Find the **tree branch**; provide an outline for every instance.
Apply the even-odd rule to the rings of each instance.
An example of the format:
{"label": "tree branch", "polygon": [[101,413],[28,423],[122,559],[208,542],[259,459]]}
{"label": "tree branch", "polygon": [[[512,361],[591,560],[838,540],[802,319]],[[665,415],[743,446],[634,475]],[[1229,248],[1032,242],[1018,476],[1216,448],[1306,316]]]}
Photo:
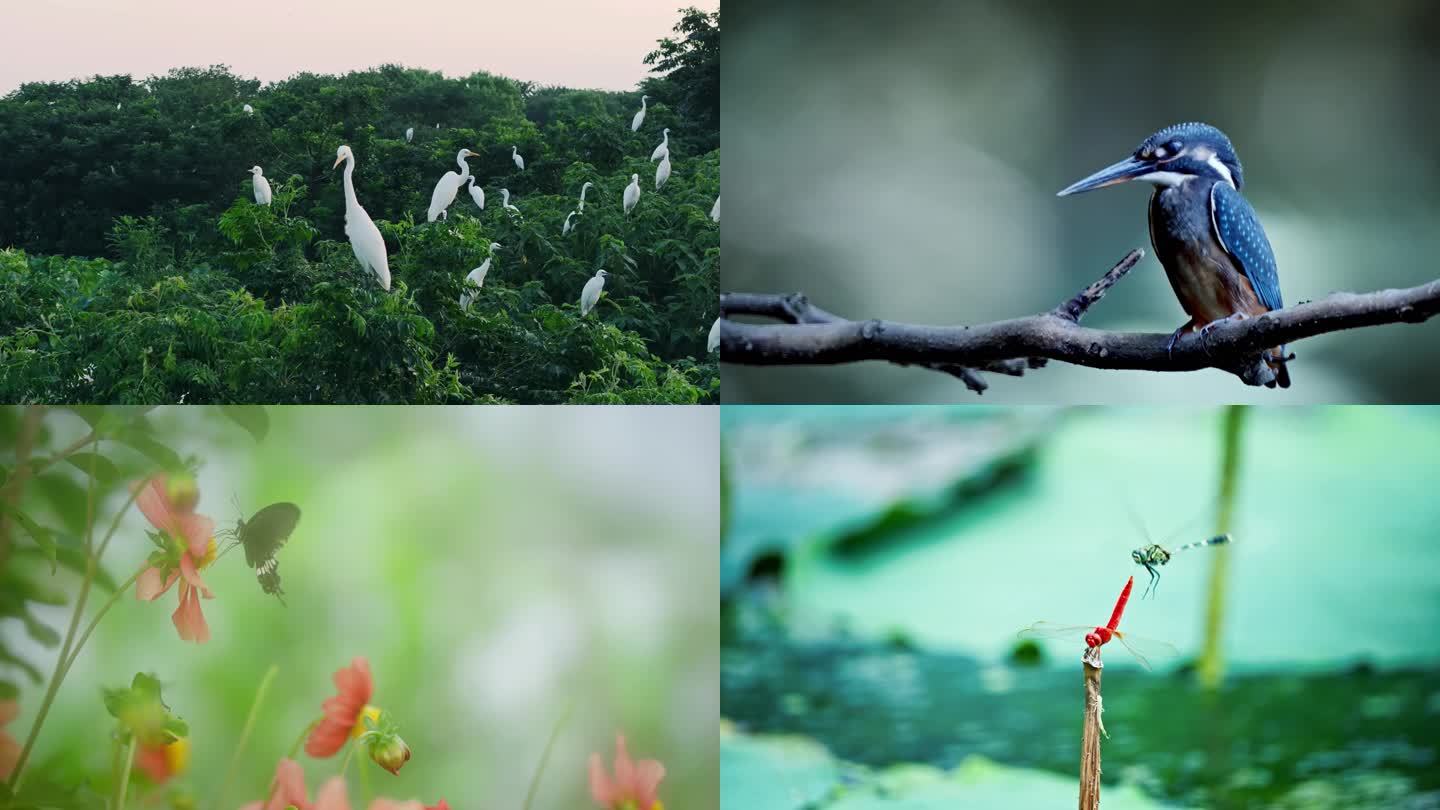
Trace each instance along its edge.
{"label": "tree branch", "polygon": [[[1335,293],[1323,299],[1244,319],[1216,322],[1203,333],[1184,333],[1168,351],[1169,334],[1111,332],[1079,326],[1079,319],[1145,255],[1137,248],[1091,285],[1047,313],[973,326],[928,326],[877,320],[850,321],[813,306],[801,293],[786,295],[731,293],[721,295],[721,355],[723,362],[750,365],[830,365],[872,360],[930,368],[958,377],[979,394],[986,387],[978,372],[989,371],[1019,376],[1027,368],[1039,368],[1049,359],[1096,368],[1179,372],[1215,368],[1230,372],[1252,386],[1273,383],[1274,374],[1259,357],[1262,351],[1319,334],[1382,324],[1423,322],[1440,312],[1440,279],[1416,287],[1363,293]],[[782,321],[778,324],[741,323],[730,319],[738,314]]]}

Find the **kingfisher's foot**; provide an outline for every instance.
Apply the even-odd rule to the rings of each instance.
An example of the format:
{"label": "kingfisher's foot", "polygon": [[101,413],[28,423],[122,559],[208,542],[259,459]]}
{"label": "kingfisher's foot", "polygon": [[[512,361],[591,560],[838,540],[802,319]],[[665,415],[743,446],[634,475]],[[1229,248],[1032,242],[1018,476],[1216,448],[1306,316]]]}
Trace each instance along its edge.
{"label": "kingfisher's foot", "polygon": [[1231,315],[1224,318],[1213,321],[1201,327],[1199,331],[1202,348],[1208,357],[1210,353],[1207,342],[1207,336],[1210,331],[1217,326],[1225,323],[1243,321],[1249,317],[1245,312],[1236,312]]}
{"label": "kingfisher's foot", "polygon": [[1176,343],[1182,334],[1193,329],[1195,324],[1194,319],[1192,318],[1173,332],[1167,344],[1167,359],[1173,358],[1173,348]]}

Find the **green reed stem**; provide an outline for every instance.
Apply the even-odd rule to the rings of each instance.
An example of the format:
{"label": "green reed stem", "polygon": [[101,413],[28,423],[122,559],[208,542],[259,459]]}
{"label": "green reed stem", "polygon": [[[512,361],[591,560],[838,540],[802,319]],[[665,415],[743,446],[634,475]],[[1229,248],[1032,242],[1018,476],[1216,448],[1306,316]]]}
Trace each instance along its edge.
{"label": "green reed stem", "polygon": [[[1228,578],[1230,546],[1219,545],[1212,556],[1212,565],[1207,597],[1203,646],[1197,669],[1200,685],[1207,690],[1217,689],[1224,676],[1224,664],[1221,647],[1221,638]],[[1241,444],[1247,412],[1247,406],[1236,405],[1226,408],[1222,431],[1222,456],[1220,486],[1216,519],[1216,534],[1229,534],[1232,530],[1240,474]]]}
{"label": "green reed stem", "polygon": [[534,798],[537,792],[541,777],[546,768],[549,759],[560,732],[571,716],[574,706],[574,702],[572,699],[552,729],[536,771],[527,790],[522,810],[531,810]]}
{"label": "green reed stem", "polygon": [[278,665],[272,665],[263,677],[257,690],[239,740],[234,751],[217,795],[216,808],[224,808],[230,806],[227,802],[228,793],[240,761],[256,722],[261,707],[271,685],[278,673]]}
{"label": "green reed stem", "polygon": [[122,773],[115,790],[114,810],[123,810],[125,803],[129,780],[134,760],[138,738],[132,734],[127,747]]}

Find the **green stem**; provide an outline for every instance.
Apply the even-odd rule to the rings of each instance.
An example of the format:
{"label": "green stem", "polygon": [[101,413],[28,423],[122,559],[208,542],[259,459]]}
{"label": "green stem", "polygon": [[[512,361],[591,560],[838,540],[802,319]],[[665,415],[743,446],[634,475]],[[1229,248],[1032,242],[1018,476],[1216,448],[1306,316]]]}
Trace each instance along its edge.
{"label": "green stem", "polygon": [[61,680],[67,675],[91,635],[107,612],[129,589],[138,579],[141,574],[150,566],[146,563],[134,574],[117,588],[99,610],[81,635],[75,646],[74,650],[60,675]]}
{"label": "green stem", "polygon": [[357,747],[359,747],[360,739],[356,739],[351,742],[347,751],[346,755],[342,761],[342,765],[338,775],[343,779],[348,769],[348,765]]}
{"label": "green stem", "polygon": [[128,784],[133,764],[137,740],[136,735],[131,735],[127,748],[121,778],[116,786],[114,810],[123,810],[126,799]]}
{"label": "green stem", "polygon": [[259,711],[270,686],[278,673],[278,666],[272,665],[261,680],[238,742],[234,751],[217,795],[217,808],[227,807],[226,799],[237,768],[258,716]]}
{"label": "green stem", "polygon": [[313,730],[314,730],[324,718],[318,718],[305,727],[305,728],[292,746],[287,755],[287,758],[294,760],[298,754],[299,750]]}
{"label": "green stem", "polygon": [[540,782],[541,777],[546,768],[550,756],[562,728],[567,722],[574,708],[573,699],[554,726],[542,754],[540,762],[528,788],[522,810],[530,810]]}
{"label": "green stem", "polygon": [[[1215,690],[1225,675],[1221,649],[1221,636],[1224,614],[1226,587],[1228,581],[1229,545],[1220,545],[1212,556],[1212,566],[1209,584],[1202,651],[1197,669],[1199,681],[1204,689]],[[1241,443],[1247,411],[1245,406],[1236,405],[1226,408],[1223,426],[1223,452],[1215,531],[1218,535],[1231,533],[1240,473]]]}
{"label": "green stem", "polygon": [[360,779],[364,800],[367,806],[372,802],[373,798],[369,775],[369,769],[362,765],[359,769]]}
{"label": "green stem", "polygon": [[[87,487],[87,506],[85,547],[87,563],[79,594],[42,703],[9,780],[11,792],[17,793],[23,781],[24,770],[39,734],[68,669],[67,659],[70,655],[78,626],[85,607],[98,565],[98,555],[94,554],[94,505],[96,480],[94,475],[95,455],[92,455],[90,475]],[[134,500],[133,495],[129,502],[118,512],[110,530],[112,535],[118,526],[120,517]],[[93,433],[86,440],[98,441]]]}

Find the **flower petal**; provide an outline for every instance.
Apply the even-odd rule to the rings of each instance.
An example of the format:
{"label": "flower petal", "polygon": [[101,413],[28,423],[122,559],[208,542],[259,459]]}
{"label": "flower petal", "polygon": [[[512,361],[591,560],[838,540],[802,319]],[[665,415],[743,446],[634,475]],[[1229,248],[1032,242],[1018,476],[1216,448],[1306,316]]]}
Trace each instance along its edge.
{"label": "flower petal", "polygon": [[203,643],[211,638],[200,604],[198,592],[187,584],[182,584],[180,592],[180,605],[172,615],[172,621],[177,629],[182,640]]}
{"label": "flower petal", "polygon": [[656,760],[641,760],[636,765],[635,783],[633,787],[633,796],[637,801],[638,807],[645,809],[653,808],[657,800],[658,785],[664,778],[666,771],[662,763]]}
{"label": "flower petal", "polygon": [[610,808],[620,801],[619,789],[604,768],[600,753],[592,753],[589,763],[589,785],[592,798],[600,807]]}
{"label": "flower petal", "polygon": [[308,797],[305,786],[303,768],[295,761],[288,758],[282,758],[277,765],[271,788],[271,796],[266,805],[266,810],[282,810],[291,805],[301,808],[309,807]]}
{"label": "flower petal", "polygon": [[[615,782],[623,799],[631,799],[636,797],[635,786],[636,771],[634,763],[629,754],[624,736],[617,733],[614,763]],[[641,809],[648,810],[648,806]]]}
{"label": "flower petal", "polygon": [[153,601],[169,589],[179,574],[172,571],[169,577],[165,578],[159,568],[151,566],[144,571],[136,581],[136,599],[143,601]]}
{"label": "flower petal", "polygon": [[214,536],[215,524],[213,519],[207,516],[193,513],[176,515],[176,526],[177,532],[184,540],[192,556],[198,560],[204,558],[207,552],[210,539]]}
{"label": "flower petal", "polygon": [[207,598],[213,598],[213,594],[201,578],[193,559],[190,554],[183,554],[180,561],[180,572],[184,577],[188,586],[193,589],[197,589]]}
{"label": "flower petal", "polygon": [[337,776],[327,781],[321,788],[317,795],[316,800],[311,810],[350,810],[345,783],[341,777]]}
{"label": "flower petal", "polygon": [[137,506],[149,522],[156,528],[164,532],[178,535],[176,520],[176,513],[166,493],[166,475],[154,475],[138,485],[138,494],[135,501]]}
{"label": "flower petal", "polygon": [[21,748],[17,741],[7,734],[0,732],[0,781],[8,778],[18,762]]}

